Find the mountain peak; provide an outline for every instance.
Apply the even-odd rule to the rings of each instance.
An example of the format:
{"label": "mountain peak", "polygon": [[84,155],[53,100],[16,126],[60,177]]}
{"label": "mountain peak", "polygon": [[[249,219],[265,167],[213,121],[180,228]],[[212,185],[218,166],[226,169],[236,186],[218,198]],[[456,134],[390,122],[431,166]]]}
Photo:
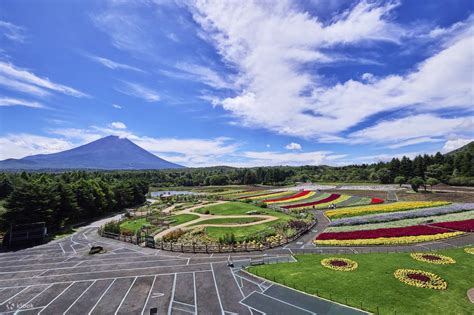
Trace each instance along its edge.
{"label": "mountain peak", "polygon": [[112,170],[122,169],[126,170],[143,169],[155,169],[182,168],[183,166],[172,163],[160,158],[140,147],[128,139],[114,135],[110,135],[84,145],[68,150],[51,154],[43,154],[30,156],[20,159],[11,159],[0,161],[0,169],[99,169]]}

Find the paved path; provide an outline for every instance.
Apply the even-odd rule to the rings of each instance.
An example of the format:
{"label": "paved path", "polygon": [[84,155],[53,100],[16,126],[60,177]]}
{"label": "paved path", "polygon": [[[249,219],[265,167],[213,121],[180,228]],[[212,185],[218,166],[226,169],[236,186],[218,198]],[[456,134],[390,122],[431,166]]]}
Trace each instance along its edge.
{"label": "paved path", "polygon": [[219,201],[214,203],[196,206],[179,211],[175,212],[174,216],[175,215],[186,214],[191,214],[199,216],[197,219],[180,224],[165,230],[155,235],[155,239],[159,239],[172,231],[180,229],[184,230],[197,227],[196,223],[212,219],[221,219],[244,218],[261,218],[262,220],[253,222],[245,223],[237,224],[239,223],[219,224],[203,224],[198,226],[233,227],[237,227],[248,226],[266,223],[278,220],[278,218],[273,216],[267,215],[251,215],[253,216],[245,215],[220,215],[202,214],[194,211],[200,208],[227,203],[227,201]]}

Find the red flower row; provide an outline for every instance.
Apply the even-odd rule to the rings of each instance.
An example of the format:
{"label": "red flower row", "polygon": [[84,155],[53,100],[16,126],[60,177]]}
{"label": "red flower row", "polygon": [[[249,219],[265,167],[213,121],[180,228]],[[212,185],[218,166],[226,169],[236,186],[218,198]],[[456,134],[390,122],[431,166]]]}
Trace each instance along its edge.
{"label": "red flower row", "polygon": [[372,198],[371,200],[371,204],[377,204],[382,203],[385,201],[382,199],[376,198]]}
{"label": "red flower row", "polygon": [[427,226],[423,225],[417,225],[415,226],[404,227],[394,228],[383,228],[371,230],[365,230],[342,232],[332,232],[324,233],[320,234],[317,238],[319,240],[329,240],[333,239],[338,240],[366,239],[386,237],[399,237],[408,236],[431,235],[438,234],[447,232],[446,230],[436,227]]}
{"label": "red flower row", "polygon": [[299,204],[293,205],[284,206],[281,208],[289,209],[294,208],[305,207],[309,207],[315,205],[321,204],[333,201],[339,198],[340,196],[340,194],[332,194],[328,197],[317,201]]}
{"label": "red flower row", "polygon": [[263,200],[263,202],[272,202],[283,201],[290,200],[296,198],[305,196],[311,193],[311,191],[309,190],[304,190],[306,191],[302,191],[294,195],[292,195],[288,197],[284,197],[278,198],[273,199]]}
{"label": "red flower row", "polygon": [[470,219],[461,221],[444,222],[431,224],[431,226],[435,226],[437,227],[444,228],[452,230],[468,232],[474,232],[474,219]]}

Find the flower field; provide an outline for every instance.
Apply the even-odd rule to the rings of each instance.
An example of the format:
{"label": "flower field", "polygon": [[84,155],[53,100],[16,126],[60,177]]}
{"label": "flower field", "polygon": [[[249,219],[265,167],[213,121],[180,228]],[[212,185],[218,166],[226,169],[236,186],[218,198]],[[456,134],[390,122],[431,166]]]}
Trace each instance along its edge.
{"label": "flower field", "polygon": [[[474,231],[474,211],[471,204],[464,205],[448,204],[444,202],[401,202],[397,203],[326,211],[326,215],[331,219],[335,217],[327,229],[314,240],[315,245],[332,245],[339,246],[362,245],[390,245],[414,243],[438,240],[461,235],[465,233]],[[338,212],[351,217],[336,219],[341,216]],[[436,204],[443,210],[437,211]],[[373,212],[377,213],[376,217],[369,214]],[[402,215],[409,212],[409,216]]]}
{"label": "flower field", "polygon": [[[264,203],[271,204],[290,202],[293,202],[301,200],[312,197],[317,193],[309,190],[305,190],[291,196],[272,199],[263,200]],[[274,197],[276,196],[271,196]]]}
{"label": "flower field", "polygon": [[369,206],[354,207],[346,209],[340,210],[330,210],[326,212],[326,216],[331,219],[335,218],[339,218],[357,216],[366,215],[364,214],[381,213],[394,212],[417,209],[431,207],[441,206],[449,204],[449,202],[437,201],[414,201],[412,202],[400,202],[389,204],[384,204]]}

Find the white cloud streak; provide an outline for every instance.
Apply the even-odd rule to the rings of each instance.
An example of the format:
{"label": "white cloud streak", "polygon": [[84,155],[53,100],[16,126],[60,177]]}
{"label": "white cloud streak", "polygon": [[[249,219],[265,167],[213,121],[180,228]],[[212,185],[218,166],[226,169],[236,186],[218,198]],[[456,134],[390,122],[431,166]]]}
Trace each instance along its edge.
{"label": "white cloud streak", "polygon": [[9,22],[0,20],[0,31],[2,31],[4,36],[8,39],[15,42],[22,43],[24,42],[26,37],[25,34],[25,28],[14,24]]}
{"label": "white cloud streak", "polygon": [[22,106],[34,108],[44,108],[46,107],[42,104],[38,102],[34,101],[30,101],[21,99],[4,97],[0,97],[0,106],[6,106],[4,107],[11,106]]}
{"label": "white cloud streak", "polygon": [[117,70],[115,69],[120,69],[129,70],[137,72],[145,73],[146,72],[136,67],[121,63],[113,61],[109,59],[102,57],[90,55],[87,55],[88,58],[110,69]]}
{"label": "white cloud streak", "polygon": [[148,102],[156,102],[160,100],[160,96],[158,92],[141,84],[133,82],[130,82],[124,81],[122,87],[116,88],[116,90],[124,94],[135,97],[143,99]]}

